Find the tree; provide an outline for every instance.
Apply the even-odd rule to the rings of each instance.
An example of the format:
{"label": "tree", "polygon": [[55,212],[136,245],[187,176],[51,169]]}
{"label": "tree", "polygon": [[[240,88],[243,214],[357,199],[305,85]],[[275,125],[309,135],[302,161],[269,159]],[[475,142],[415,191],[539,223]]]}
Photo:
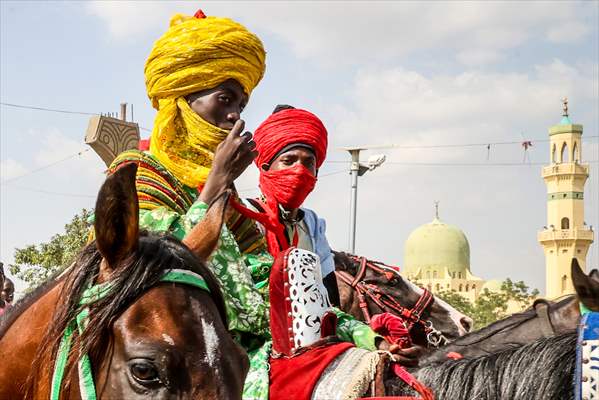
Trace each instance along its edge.
{"label": "tree", "polygon": [[54,235],[49,242],[36,245],[32,244],[25,247],[15,249],[15,263],[10,265],[10,271],[20,279],[28,283],[31,290],[47,280],[51,276],[55,273],[64,269],[70,265],[87,241],[91,224],[87,222],[92,212],[84,209],[81,212],[74,216],[70,223],[65,225],[65,233]]}
{"label": "tree", "polygon": [[443,290],[435,294],[459,311],[471,317],[474,321],[474,329],[479,329],[507,316],[507,312],[509,304],[515,302],[517,306],[522,309],[528,306],[538,296],[539,292],[536,288],[532,290],[522,281],[514,282],[508,278],[502,283],[500,292],[492,292],[485,288],[479,295],[474,304],[471,303],[458,292],[454,290],[448,291]]}
{"label": "tree", "polygon": [[464,297],[454,290],[441,290],[434,294],[443,300],[460,312],[466,315],[471,316],[474,312],[474,308],[473,304]]}

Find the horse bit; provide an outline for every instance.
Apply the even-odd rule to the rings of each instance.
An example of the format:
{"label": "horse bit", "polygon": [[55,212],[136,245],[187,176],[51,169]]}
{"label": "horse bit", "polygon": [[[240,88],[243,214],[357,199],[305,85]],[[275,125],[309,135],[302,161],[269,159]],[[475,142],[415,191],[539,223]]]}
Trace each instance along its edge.
{"label": "horse bit", "polygon": [[414,306],[410,309],[403,306],[393,297],[385,293],[375,284],[367,283],[364,279],[367,267],[384,276],[390,281],[400,273],[394,268],[381,262],[368,260],[364,257],[360,257],[351,255],[351,259],[360,263],[359,270],[355,277],[345,271],[335,271],[335,274],[344,282],[354,289],[358,296],[359,304],[366,322],[370,323],[371,318],[366,300],[368,297],[383,310],[389,309],[395,314],[407,321],[407,328],[409,332],[417,324],[422,326],[425,332],[428,344],[433,347],[437,348],[449,342],[442,332],[441,332],[434,327],[432,321],[421,318],[422,313],[434,302],[434,298],[431,292],[426,289],[422,288],[423,292]]}

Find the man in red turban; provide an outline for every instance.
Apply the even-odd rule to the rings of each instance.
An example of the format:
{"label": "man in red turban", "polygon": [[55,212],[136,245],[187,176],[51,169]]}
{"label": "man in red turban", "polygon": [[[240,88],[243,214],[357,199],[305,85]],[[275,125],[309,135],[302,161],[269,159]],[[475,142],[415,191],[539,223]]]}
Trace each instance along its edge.
{"label": "man in red turban", "polygon": [[[212,169],[203,191],[207,203],[225,188],[230,186],[245,167],[246,153],[238,151],[238,142],[247,142],[249,151],[254,152],[254,161],[260,171],[259,184],[263,196],[258,199],[248,199],[249,208],[233,200],[232,204],[241,214],[258,221],[267,240],[268,250],[274,261],[273,266],[264,272],[264,281],[257,282],[255,287],[269,291],[272,348],[269,362],[250,352],[250,365],[268,362],[270,366],[270,398],[282,398],[284,392],[287,398],[307,399],[317,388],[317,381],[332,359],[348,352],[358,351],[361,359],[378,357],[372,350],[388,349],[389,345],[368,326],[336,308],[340,304],[335,275],[334,259],[325,234],[326,224],[314,211],[301,207],[307,197],[315,187],[319,169],[325,160],[328,141],[326,128],[320,119],[310,112],[280,104],[274,111],[255,131],[254,135],[247,133],[229,137],[217,149]],[[292,258],[304,268],[292,276],[309,276],[307,282],[291,278]],[[290,380],[301,382],[292,393],[287,393]],[[295,302],[308,305],[304,311],[293,306]],[[305,350],[321,343],[320,350],[307,352]],[[289,294],[295,287],[300,294],[295,299]],[[302,369],[302,375],[293,373]],[[246,387],[248,395],[252,388]]]}

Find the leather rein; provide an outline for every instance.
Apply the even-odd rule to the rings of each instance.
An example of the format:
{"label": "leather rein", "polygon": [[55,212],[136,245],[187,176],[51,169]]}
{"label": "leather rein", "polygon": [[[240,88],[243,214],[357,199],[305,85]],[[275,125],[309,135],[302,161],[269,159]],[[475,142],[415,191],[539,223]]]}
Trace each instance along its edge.
{"label": "leather rein", "polygon": [[369,299],[383,310],[389,310],[406,321],[406,326],[409,332],[415,325],[421,325],[425,332],[428,344],[436,348],[448,342],[448,341],[441,332],[434,328],[432,321],[421,318],[424,311],[434,303],[434,297],[431,292],[423,288],[423,292],[413,307],[409,308],[403,306],[393,297],[383,292],[376,284],[368,283],[364,280],[365,275],[368,268],[381,275],[384,275],[389,281],[398,276],[402,279],[397,270],[393,267],[377,261],[372,261],[365,258],[351,255],[350,258],[359,263],[359,268],[355,277],[346,271],[335,270],[336,276],[351,287],[357,294],[360,308],[367,323],[370,323],[371,318],[368,306],[367,299]]}

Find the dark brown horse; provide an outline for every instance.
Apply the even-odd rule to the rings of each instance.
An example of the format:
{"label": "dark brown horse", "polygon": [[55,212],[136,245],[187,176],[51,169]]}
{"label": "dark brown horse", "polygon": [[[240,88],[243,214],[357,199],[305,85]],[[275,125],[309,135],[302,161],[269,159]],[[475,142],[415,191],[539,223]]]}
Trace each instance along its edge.
{"label": "dark brown horse", "polygon": [[[522,400],[561,399],[566,400],[574,398],[574,369],[576,338],[576,328],[580,314],[568,310],[573,302],[578,310],[580,302],[592,311],[599,312],[599,280],[595,279],[596,273],[592,272],[589,276],[584,274],[574,258],[572,265],[572,278],[577,295],[575,299],[568,298],[558,303],[551,313],[553,317],[568,315],[567,320],[555,321],[554,334],[548,337],[543,336],[544,329],[535,324],[534,309],[526,313],[527,317],[522,322],[520,316],[510,318],[518,322],[515,326],[508,324],[504,333],[516,333],[515,337],[522,336],[527,330],[526,336],[516,341],[505,336],[500,336],[505,343],[497,342],[497,328],[490,329],[493,334],[480,340],[478,346],[487,342],[494,342],[494,346],[488,345],[482,354],[494,349],[491,353],[477,356],[482,350],[475,350],[472,354],[468,353],[468,346],[461,347],[462,351],[473,357],[456,360],[446,360],[436,363],[425,362],[425,365],[411,371],[420,381],[432,389],[437,400],[449,399],[453,400],[468,399],[492,400],[507,399]],[[400,395],[414,394],[402,382],[389,374],[385,385],[389,394]],[[476,337],[487,328],[456,340],[467,342],[471,336]],[[443,354],[456,342],[436,351]],[[523,324],[527,324],[527,329],[521,329]]]}
{"label": "dark brown horse", "polygon": [[448,353],[456,353],[466,358],[471,358],[491,354],[510,347],[517,347],[530,343],[543,337],[549,337],[572,331],[580,317],[579,304],[575,296],[571,295],[556,302],[551,302],[544,300],[537,300],[531,308],[493,323],[481,329],[456,339],[450,343],[440,348],[421,360],[419,365],[425,365],[445,361]]}
{"label": "dark brown horse", "polygon": [[[380,291],[379,295],[390,298],[390,302],[396,302],[407,310],[412,310],[425,293],[422,289],[402,277],[398,271],[381,263],[371,261],[341,252],[334,252],[337,277],[341,305],[340,309],[352,315],[357,319],[365,321],[365,313],[371,315],[386,312],[397,314],[396,310],[381,303],[377,304],[372,297],[365,296],[366,311],[362,309],[358,291],[347,281],[342,277],[343,272],[353,279],[358,278],[356,283],[366,284],[370,288]],[[430,341],[451,341],[469,332],[473,324],[472,319],[458,311],[442,300],[433,296],[430,302],[419,314],[419,318],[423,323],[414,325],[410,332],[413,342],[418,345],[428,347],[437,347]],[[436,336],[434,339],[427,329],[432,329]],[[365,268],[360,268],[363,261]]]}
{"label": "dark brown horse", "polygon": [[[96,205],[96,240],[84,249],[74,264],[64,274],[33,293],[13,309],[0,325],[0,350],[3,366],[0,370],[0,399],[49,399],[53,381],[53,372],[64,332],[82,310],[80,299],[90,284],[109,283],[110,287],[106,294],[87,306],[89,310],[89,321],[81,334],[74,333],[63,382],[58,389],[62,398],[80,398],[80,380],[82,376],[76,365],[81,354],[89,355],[97,397],[110,399],[165,398],[240,399],[248,365],[247,356],[228,334],[224,304],[218,283],[203,262],[217,245],[226,204],[224,196],[210,209],[205,219],[186,239],[188,247],[170,236],[138,232],[138,204],[134,183],[136,165],[126,165],[106,180],[99,193]],[[192,277],[196,283],[164,282],[165,272]],[[198,287],[197,280],[205,282],[205,290]]]}

